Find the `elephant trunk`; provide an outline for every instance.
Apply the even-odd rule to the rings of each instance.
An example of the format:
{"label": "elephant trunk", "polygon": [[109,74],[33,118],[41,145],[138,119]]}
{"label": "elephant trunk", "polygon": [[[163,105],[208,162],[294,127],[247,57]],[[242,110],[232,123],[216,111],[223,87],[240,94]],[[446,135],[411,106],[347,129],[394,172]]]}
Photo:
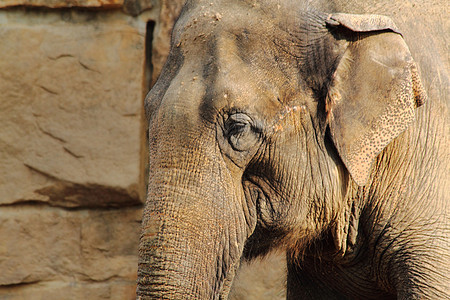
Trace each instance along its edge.
{"label": "elephant trunk", "polygon": [[143,217],[143,223],[139,253],[138,286],[138,299],[219,299],[227,295],[234,273],[238,266],[244,243],[248,235],[246,228],[248,228],[242,209],[231,203],[239,203],[238,198],[223,191],[225,184],[211,174],[188,171],[184,168],[165,169],[151,172],[149,193]]}
{"label": "elephant trunk", "polygon": [[[230,167],[229,161],[225,160],[217,143],[216,131],[198,113],[203,101],[200,81],[196,81],[187,89],[174,79],[174,83],[167,88],[159,106],[152,111],[149,120],[149,190],[143,215],[141,239],[139,249],[138,282],[137,295],[139,299],[218,299],[226,297],[243,252],[245,242],[256,226],[256,208],[245,200],[244,191],[239,170]],[[158,94],[155,92],[149,96],[156,102]],[[160,89],[158,83],[154,91]]]}

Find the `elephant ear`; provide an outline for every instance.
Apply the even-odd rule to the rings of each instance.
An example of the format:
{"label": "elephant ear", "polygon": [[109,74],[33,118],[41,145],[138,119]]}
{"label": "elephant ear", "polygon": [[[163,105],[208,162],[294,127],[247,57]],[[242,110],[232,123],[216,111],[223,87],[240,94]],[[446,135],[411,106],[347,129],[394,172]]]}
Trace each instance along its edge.
{"label": "elephant ear", "polygon": [[328,16],[326,23],[330,30],[340,38],[344,37],[348,42],[345,50],[333,74],[326,98],[327,121],[333,141],[342,159],[354,181],[360,186],[365,185],[369,177],[372,165],[377,156],[386,146],[412,123],[415,117],[414,109],[422,105],[426,100],[426,95],[419,78],[417,69],[409,50],[401,35],[392,20],[385,16],[369,15],[333,14]]}

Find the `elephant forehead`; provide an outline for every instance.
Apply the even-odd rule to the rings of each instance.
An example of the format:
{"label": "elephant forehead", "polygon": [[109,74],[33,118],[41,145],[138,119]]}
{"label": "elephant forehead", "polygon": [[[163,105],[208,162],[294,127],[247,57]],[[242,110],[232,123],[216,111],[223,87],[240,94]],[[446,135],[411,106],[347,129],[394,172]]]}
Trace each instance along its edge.
{"label": "elephant forehead", "polygon": [[293,12],[285,8],[279,8],[267,9],[268,4],[263,1],[216,1],[208,3],[200,1],[196,5],[192,4],[186,7],[193,6],[182,13],[174,29],[172,47],[178,49],[186,61],[195,61],[198,69],[202,68],[202,75],[206,77],[217,72],[219,66],[223,70],[235,67],[241,69],[246,65],[250,67],[252,72],[265,72],[268,79],[273,78],[295,83],[298,73],[295,60],[300,56],[296,55],[290,57],[286,54],[295,44],[295,33],[299,17],[298,13],[293,16]]}
{"label": "elephant forehead", "polygon": [[[227,35],[242,36],[257,35],[261,42],[268,36],[273,35],[277,28],[274,24],[276,19],[272,16],[267,16],[264,10],[259,9],[255,6],[250,4],[245,1],[213,1],[204,3],[200,1],[196,5],[192,4],[186,6],[191,8],[186,9],[181,15],[175,26],[173,34],[173,42],[175,46],[180,47],[186,52],[193,50],[199,51],[208,49],[209,44],[213,42],[216,37]],[[256,39],[254,43],[259,42]]]}
{"label": "elephant forehead", "polygon": [[164,96],[162,103],[163,110],[169,113],[178,119],[182,116],[189,117],[190,121],[185,120],[184,125],[193,122],[198,122],[198,116],[208,120],[214,122],[221,111],[231,109],[244,110],[253,112],[261,117],[268,118],[278,110],[281,89],[276,78],[270,78],[272,75],[262,69],[243,62],[234,52],[236,45],[228,40],[220,38],[217,42],[217,47],[215,55],[209,59],[194,58],[185,60],[184,64],[177,75],[173,78]]}
{"label": "elephant forehead", "polygon": [[166,101],[185,102],[190,109],[200,109],[200,115],[213,121],[217,112],[227,107],[249,109],[267,120],[274,116],[277,110],[299,94],[299,71],[293,57],[280,50],[279,40],[293,40],[291,35],[286,29],[288,25],[280,23],[279,12],[274,13],[261,7],[260,3],[250,3],[246,1],[206,2],[189,4],[178,20],[173,32],[172,48],[182,55],[184,63],[170,87],[171,92],[166,93]]}

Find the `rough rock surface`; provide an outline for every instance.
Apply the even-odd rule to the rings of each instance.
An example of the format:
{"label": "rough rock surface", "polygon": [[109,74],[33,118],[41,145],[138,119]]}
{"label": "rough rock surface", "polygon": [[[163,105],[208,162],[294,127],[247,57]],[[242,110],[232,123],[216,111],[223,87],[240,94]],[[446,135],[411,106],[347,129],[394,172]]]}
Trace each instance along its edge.
{"label": "rough rock surface", "polygon": [[21,6],[26,6],[47,7],[51,8],[74,7],[100,7],[107,8],[120,7],[123,3],[124,0],[2,0],[0,3],[0,7]]}
{"label": "rough rock surface", "polygon": [[137,256],[142,202],[146,199],[143,161],[145,140],[142,104],[147,87],[145,44],[147,17],[133,18],[117,10],[89,11],[73,9],[18,9],[0,10],[0,126],[0,299],[135,299]]}
{"label": "rough rock surface", "polygon": [[[137,260],[137,241],[139,236],[141,212],[140,208],[133,208],[110,210],[82,210],[70,211],[44,206],[29,205],[20,207],[2,207],[0,216],[0,235],[2,239],[0,248],[0,299],[130,299],[134,298]],[[115,298],[107,296],[115,294]],[[15,297],[7,298],[8,294]]]}
{"label": "rough rock surface", "polygon": [[250,262],[244,262],[241,266],[239,271],[233,282],[233,285],[229,296],[229,300],[279,300],[286,299],[286,264],[285,255],[282,251],[271,253],[265,257],[260,259],[256,259]]}
{"label": "rough rock surface", "polygon": [[0,106],[0,204],[33,201],[47,202],[52,205],[71,207],[86,206],[116,206],[137,204],[142,200],[144,185],[141,174],[142,114],[142,107],[145,25],[141,26],[129,17],[122,14],[63,11],[58,13],[8,12],[1,13],[0,52],[5,59],[0,60],[0,94],[2,98]]}
{"label": "rough rock surface", "polygon": [[[186,0],[160,0],[160,9],[159,18],[154,30],[153,44],[158,46],[152,48],[152,61],[153,67],[152,82],[154,83],[159,75],[169,52],[170,48],[170,38],[172,29],[175,22]],[[136,1],[143,1],[141,0],[133,0]]]}
{"label": "rough rock surface", "polygon": [[123,4],[123,8],[124,12],[134,16],[137,16],[144,11],[153,8],[155,5],[155,0],[125,0]]}

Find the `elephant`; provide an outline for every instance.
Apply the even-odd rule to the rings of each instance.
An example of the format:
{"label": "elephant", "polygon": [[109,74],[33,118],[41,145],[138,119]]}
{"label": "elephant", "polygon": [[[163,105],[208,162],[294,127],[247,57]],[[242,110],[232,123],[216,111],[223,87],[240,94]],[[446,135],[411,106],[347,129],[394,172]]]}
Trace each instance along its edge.
{"label": "elephant", "polygon": [[139,253],[137,299],[226,299],[241,262],[261,257],[275,249],[286,252],[286,299],[450,299],[449,265],[450,261],[449,188],[448,56],[445,35],[450,31],[439,22],[445,19],[445,2],[422,4],[410,1],[362,1],[188,0],[173,29],[170,53],[160,76],[147,97],[145,105],[149,128],[149,188],[143,216]]}

